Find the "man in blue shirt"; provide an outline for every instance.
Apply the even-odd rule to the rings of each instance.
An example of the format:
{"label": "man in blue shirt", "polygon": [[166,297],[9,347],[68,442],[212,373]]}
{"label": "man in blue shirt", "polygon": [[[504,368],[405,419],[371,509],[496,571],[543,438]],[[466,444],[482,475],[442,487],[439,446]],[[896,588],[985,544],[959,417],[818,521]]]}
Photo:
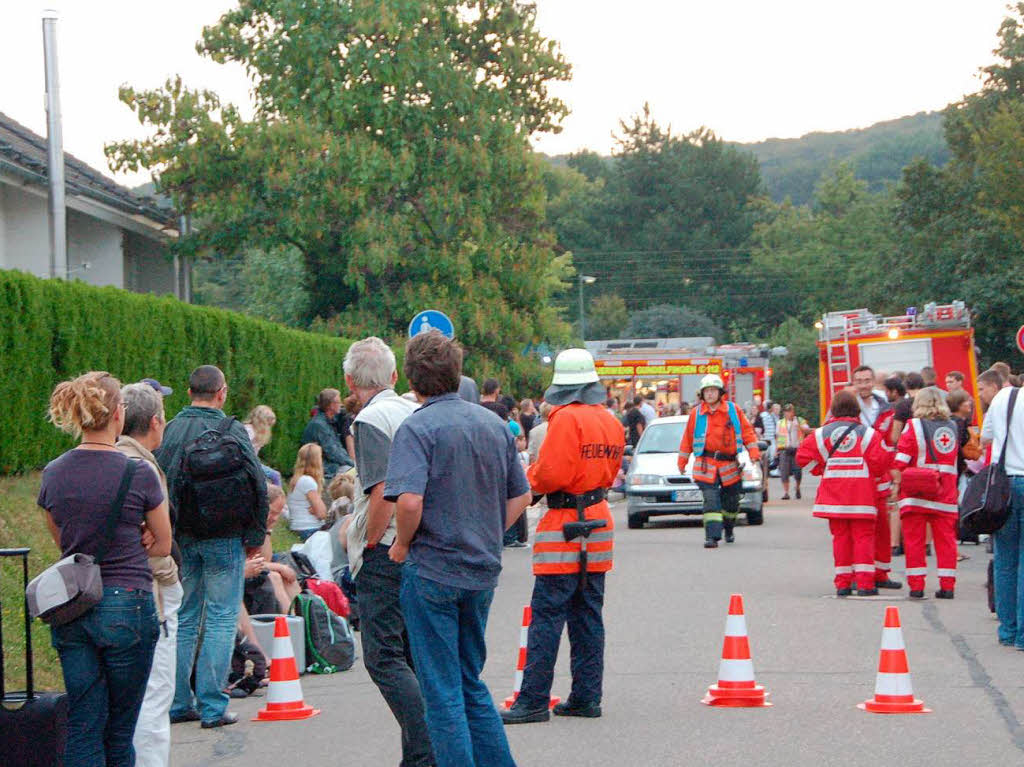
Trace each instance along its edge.
{"label": "man in blue shirt", "polygon": [[394,562],[406,562],[401,585],[401,602],[413,658],[425,700],[427,719],[437,767],[514,767],[503,725],[487,686],[479,679],[486,656],[485,630],[488,612],[501,568],[502,533],[522,515],[532,496],[516,452],[511,432],[499,417],[458,397],[462,359],[461,346],[434,330],[416,335],[407,344],[403,371],[423,407],[406,418],[393,437],[383,499],[396,502],[396,537],[388,554]]}

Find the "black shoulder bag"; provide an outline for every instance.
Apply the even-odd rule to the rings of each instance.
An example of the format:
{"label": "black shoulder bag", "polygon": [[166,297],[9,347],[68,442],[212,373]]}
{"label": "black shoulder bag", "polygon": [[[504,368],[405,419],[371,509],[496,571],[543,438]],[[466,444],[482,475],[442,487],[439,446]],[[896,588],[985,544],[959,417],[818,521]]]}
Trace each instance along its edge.
{"label": "black shoulder bag", "polygon": [[1010,483],[1005,471],[1005,462],[1007,447],[1011,437],[1013,412],[1019,392],[1018,387],[1010,390],[1007,412],[1007,423],[1006,434],[998,461],[985,467],[970,480],[959,506],[960,527],[963,532],[969,534],[990,534],[996,532],[1005,524],[1010,512]]}

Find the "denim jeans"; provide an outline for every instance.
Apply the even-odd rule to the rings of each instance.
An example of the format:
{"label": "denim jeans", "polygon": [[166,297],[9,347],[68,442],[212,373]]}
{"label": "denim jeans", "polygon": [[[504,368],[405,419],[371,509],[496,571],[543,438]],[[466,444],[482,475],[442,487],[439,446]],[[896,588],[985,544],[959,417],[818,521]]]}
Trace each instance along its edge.
{"label": "denim jeans", "polygon": [[999,620],[998,637],[1000,642],[1024,650],[1024,476],[1009,476],[1011,491],[1011,512],[1004,526],[994,534],[994,579],[996,612]]}
{"label": "denim jeans", "polygon": [[419,684],[413,670],[407,634],[400,603],[400,590],[402,579],[402,566],[390,561],[386,545],[364,549],[362,565],[355,580],[360,593],[359,608],[360,632],[365,666],[401,727],[402,757],[399,767],[427,767],[434,764],[430,740],[425,720],[424,703]]}
{"label": "denim jeans", "polygon": [[605,636],[602,614],[606,573],[588,573],[586,589],[579,589],[579,574],[553,575],[540,575],[536,577],[531,603],[532,618],[528,633],[528,647],[523,680],[518,701],[530,709],[548,706],[562,629],[568,623],[572,685],[569,702],[574,705],[600,704],[602,696],[603,664]]}
{"label": "denim jeans", "polygon": [[131,767],[136,762],[132,739],[146,688],[159,631],[159,627],[152,593],[115,587],[104,587],[102,600],[93,609],[70,623],[52,628],[52,643],[60,658],[65,685],[69,698],[69,717],[64,763],[65,767]]}
{"label": "denim jeans", "polygon": [[[181,715],[191,709],[197,709],[202,721],[211,722],[220,718],[226,710],[229,696],[224,692],[234,645],[237,618],[243,595],[245,552],[239,537],[198,540],[182,536],[179,540],[182,557],[180,576],[184,592],[178,623],[176,685],[171,717]],[[196,688],[194,696],[190,685],[193,663],[196,669]],[[201,636],[202,640],[197,657],[195,650]]]}
{"label": "denim jeans", "polygon": [[486,659],[485,629],[494,589],[474,590],[450,586],[419,577],[414,563],[407,563],[404,568],[401,590],[401,603],[417,674],[426,704],[426,722],[433,743],[436,767],[515,767],[502,722],[487,687],[479,678]]}

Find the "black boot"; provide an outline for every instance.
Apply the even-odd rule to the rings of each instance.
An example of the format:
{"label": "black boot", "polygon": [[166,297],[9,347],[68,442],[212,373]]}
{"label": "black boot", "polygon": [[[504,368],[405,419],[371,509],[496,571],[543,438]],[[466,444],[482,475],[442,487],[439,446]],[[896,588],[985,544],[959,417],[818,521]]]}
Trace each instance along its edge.
{"label": "black boot", "polygon": [[724,532],[724,539],[726,543],[732,543],[736,540],[732,528],[727,528]]}
{"label": "black boot", "polygon": [[836,597],[849,597],[852,593],[852,587],[844,587],[842,588],[836,588]]}
{"label": "black boot", "polygon": [[718,540],[712,539],[706,539],[704,543],[704,548],[709,549],[713,548],[717,548],[719,544]]}
{"label": "black boot", "polygon": [[500,715],[504,724],[512,724],[545,722],[549,720],[550,716],[548,705],[543,705],[536,708],[529,708],[518,701],[509,709],[504,709],[500,710]]}
{"label": "black boot", "polygon": [[935,597],[939,599],[954,599],[954,591],[952,590],[940,589],[935,592]]}
{"label": "black boot", "polygon": [[901,589],[903,585],[902,582],[891,580],[893,579],[889,578],[885,581],[875,583],[877,588],[888,589]]}
{"label": "black boot", "polygon": [[571,700],[556,704],[553,709],[553,713],[557,716],[568,716],[588,718],[597,718],[601,716],[601,707],[599,703],[592,703],[578,704]]}

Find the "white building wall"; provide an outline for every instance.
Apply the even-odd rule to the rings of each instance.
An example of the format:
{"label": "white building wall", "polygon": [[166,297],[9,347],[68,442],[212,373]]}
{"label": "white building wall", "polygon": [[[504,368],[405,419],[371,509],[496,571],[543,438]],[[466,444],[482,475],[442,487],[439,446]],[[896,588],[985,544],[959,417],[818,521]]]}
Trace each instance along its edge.
{"label": "white building wall", "polygon": [[0,205],[3,209],[3,268],[22,270],[41,277],[49,276],[49,235],[47,205],[46,198],[35,195],[11,185],[0,184]]}
{"label": "white building wall", "polygon": [[[92,218],[73,210],[68,209],[67,214],[67,242],[69,277],[99,286],[125,287],[124,281],[123,232],[119,227]],[[86,263],[89,268],[83,268]]]}

